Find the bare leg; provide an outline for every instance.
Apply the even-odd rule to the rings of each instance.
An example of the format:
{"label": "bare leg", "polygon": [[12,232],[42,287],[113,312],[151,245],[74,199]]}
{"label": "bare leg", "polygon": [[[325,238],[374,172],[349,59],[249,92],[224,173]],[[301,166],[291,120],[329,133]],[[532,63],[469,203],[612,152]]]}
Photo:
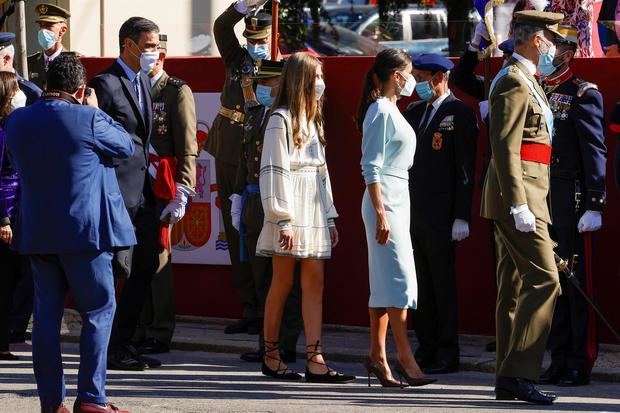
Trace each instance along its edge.
{"label": "bare leg", "polygon": [[280,354],[276,345],[279,339],[279,332],[285,303],[293,284],[294,278],[294,273],[295,259],[291,257],[276,256],[272,256],[273,274],[270,288],[266,299],[264,313],[264,329],[265,353],[264,362],[271,370],[281,369],[285,368],[285,364],[281,362]]}
{"label": "bare leg", "polygon": [[415,378],[422,378],[424,375],[420,369],[415,359],[410,346],[407,328],[407,309],[391,308],[387,308],[389,319],[397,350],[397,359],[405,369],[409,376]]}
{"label": "bare leg", "polygon": [[386,338],[389,321],[388,315],[385,308],[369,308],[370,322],[370,358],[371,362],[382,367],[387,379],[393,379],[387,359],[386,348]]}

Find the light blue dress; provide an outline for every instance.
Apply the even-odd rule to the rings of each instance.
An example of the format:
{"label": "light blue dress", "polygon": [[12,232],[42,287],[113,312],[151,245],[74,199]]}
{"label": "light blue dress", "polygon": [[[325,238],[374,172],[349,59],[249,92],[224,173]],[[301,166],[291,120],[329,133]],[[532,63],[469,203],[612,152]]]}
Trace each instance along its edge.
{"label": "light blue dress", "polygon": [[366,185],[380,183],[383,202],[390,227],[390,232],[387,245],[380,245],[376,240],[376,213],[367,189],[364,194],[362,204],[362,216],[365,226],[368,250],[370,293],[369,308],[416,308],[417,296],[417,284],[412,244],[410,234],[410,204],[408,178],[408,171],[413,165],[416,143],[415,132],[399,111],[396,105],[384,97],[370,105],[366,114],[363,125],[362,155],[361,166]]}

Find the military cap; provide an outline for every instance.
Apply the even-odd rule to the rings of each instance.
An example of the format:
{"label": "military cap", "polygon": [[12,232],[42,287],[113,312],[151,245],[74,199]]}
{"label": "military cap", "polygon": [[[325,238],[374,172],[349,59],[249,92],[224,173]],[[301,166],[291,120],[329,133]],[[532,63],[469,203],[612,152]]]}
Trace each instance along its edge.
{"label": "military cap", "polygon": [[514,40],[512,39],[508,39],[498,45],[499,50],[507,54],[513,54],[514,52]]}
{"label": "military cap", "polygon": [[513,17],[516,23],[525,24],[548,30],[559,37],[564,37],[558,30],[559,23],[564,19],[564,15],[560,13],[555,13],[532,10],[526,10],[514,13]]}
{"label": "military cap", "polygon": [[167,50],[167,35],[165,34],[160,33],[159,36],[159,44],[158,48],[161,49]]}
{"label": "military cap", "polygon": [[15,34],[11,32],[0,32],[0,50],[1,50],[7,47],[12,44],[15,37]]}
{"label": "military cap", "polygon": [[414,56],[413,61],[413,66],[417,69],[421,70],[425,70],[435,72],[445,72],[450,70],[455,66],[450,60],[445,57],[441,56],[437,54],[429,53],[422,53]]}
{"label": "military cap", "polygon": [[285,61],[276,61],[264,59],[257,62],[257,67],[255,72],[252,78],[257,79],[264,79],[277,77],[281,75],[283,70],[284,65]]}
{"label": "military cap", "polygon": [[244,19],[245,23],[245,29],[243,33],[243,37],[250,39],[263,39],[271,34],[272,18],[270,14],[264,12],[260,12],[255,15],[249,15]]}
{"label": "military cap", "polygon": [[39,15],[35,22],[49,22],[54,23],[65,22],[70,16],[70,12],[63,8],[56,5],[51,4],[47,3],[42,3],[37,5],[35,9]]}
{"label": "military cap", "polygon": [[576,27],[569,25],[559,25],[558,31],[562,34],[563,37],[556,40],[556,43],[560,43],[569,44],[576,46],[578,45],[578,31]]}

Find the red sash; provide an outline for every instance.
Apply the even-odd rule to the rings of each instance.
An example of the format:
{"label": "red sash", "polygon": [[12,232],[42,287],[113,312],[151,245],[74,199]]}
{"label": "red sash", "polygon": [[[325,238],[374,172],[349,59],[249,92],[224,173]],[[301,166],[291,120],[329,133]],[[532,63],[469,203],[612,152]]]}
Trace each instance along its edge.
{"label": "red sash", "polygon": [[[153,186],[153,191],[155,196],[166,204],[176,197],[176,188],[174,178],[177,166],[177,159],[172,156],[165,156],[161,157],[150,153],[149,158],[150,163],[157,165],[157,171],[155,180]],[[170,248],[169,241],[169,224],[161,221],[160,228],[160,243],[166,250]]]}

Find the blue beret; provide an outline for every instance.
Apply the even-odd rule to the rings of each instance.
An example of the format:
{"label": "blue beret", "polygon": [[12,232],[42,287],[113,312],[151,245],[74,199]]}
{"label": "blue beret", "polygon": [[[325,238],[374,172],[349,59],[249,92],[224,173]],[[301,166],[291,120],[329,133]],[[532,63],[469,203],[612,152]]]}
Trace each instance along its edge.
{"label": "blue beret", "polygon": [[498,47],[501,51],[505,53],[512,54],[514,53],[514,40],[512,39],[508,39],[501,43],[500,43]]}
{"label": "blue beret", "polygon": [[445,72],[450,70],[455,66],[450,60],[445,57],[441,56],[437,54],[426,53],[422,53],[415,56],[413,60],[413,66],[417,69],[422,70],[426,70],[435,72],[438,71]]}
{"label": "blue beret", "polygon": [[13,41],[15,37],[15,34],[11,32],[0,32],[0,49],[2,49],[10,45]]}

